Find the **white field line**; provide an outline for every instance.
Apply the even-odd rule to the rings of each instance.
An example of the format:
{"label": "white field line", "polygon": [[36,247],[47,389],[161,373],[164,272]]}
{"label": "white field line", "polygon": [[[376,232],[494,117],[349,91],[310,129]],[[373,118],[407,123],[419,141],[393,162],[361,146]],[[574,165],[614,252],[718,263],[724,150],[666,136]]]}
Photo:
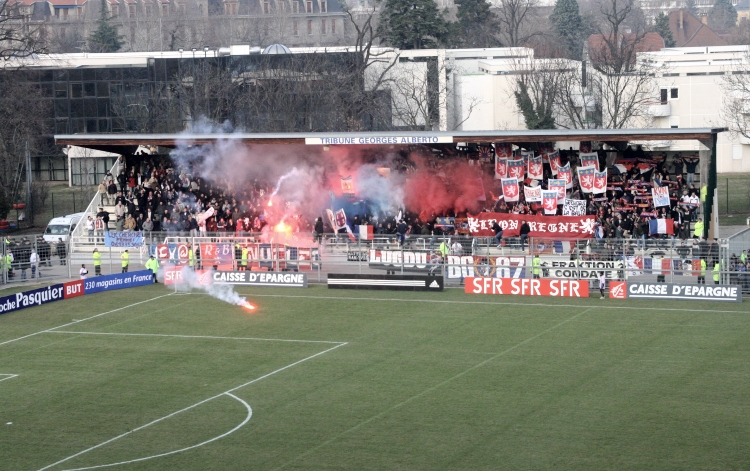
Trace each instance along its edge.
{"label": "white field line", "polygon": [[39,469],[38,471],[43,471],[65,462],[117,440],[134,432],[145,428],[210,401],[227,394],[259,381],[304,362],[334,350],[347,344],[347,342],[342,342],[335,346],[297,361],[278,369],[252,380],[201,401],[155,420],[103,442],[49,465]]}
{"label": "white field line", "polygon": [[121,336],[165,337],[170,337],[192,339],[208,339],[231,340],[265,341],[280,342],[311,343],[337,344],[341,344],[344,342],[316,340],[281,339],[265,338],[254,338],[236,337],[214,336],[189,335],[169,334],[137,333],[122,333],[100,332],[72,331],[66,331],[55,330],[46,333],[63,334],[98,335]]}
{"label": "white field line", "polygon": [[[490,305],[527,306],[553,307],[590,308],[590,305],[561,304],[541,303],[511,302],[469,301],[423,299],[393,298],[379,298],[357,297],[333,296],[291,295],[258,294],[256,293],[249,294],[239,293],[244,296],[255,297],[301,298],[308,299],[336,299],[372,301],[410,302],[427,303]],[[626,306],[608,306],[605,299],[604,303],[596,306],[597,309],[669,311],[690,312],[717,313],[723,313],[744,314],[748,311],[734,310],[705,310],[682,308],[661,308],[634,306],[630,307]],[[194,293],[200,295],[205,293]]]}
{"label": "white field line", "polygon": [[[225,395],[230,396],[244,405],[247,410],[247,415],[243,422],[238,425],[231,430],[225,433],[195,445],[188,447],[168,452],[150,456],[126,461],[94,466],[70,469],[63,470],[65,471],[80,471],[101,468],[114,466],[149,460],[150,459],[166,456],[197,448],[230,435],[245,425],[252,418],[252,409],[247,402],[236,396],[230,393],[225,393]],[[133,430],[127,433],[132,433],[148,425]]]}
{"label": "white field line", "polygon": [[345,435],[356,430],[365,425],[384,416],[389,413],[410,403],[415,400],[432,392],[461,377],[514,350],[538,338],[543,335],[564,325],[574,320],[594,308],[590,307],[585,310],[546,329],[522,341],[491,357],[486,359],[451,377],[391,407],[386,410],[367,419],[352,427],[338,434],[326,441],[310,449],[278,467],[273,470],[274,471],[284,468],[304,457],[324,447]]}
{"label": "white field line", "polygon": [[0,374],[0,377],[5,376],[4,378],[0,378],[0,382],[3,381],[14,378],[18,376],[18,374]]}
{"label": "white field line", "polygon": [[171,295],[171,293],[169,294],[159,296],[135,303],[122,307],[102,313],[85,318],[73,321],[72,322],[55,327],[30,334],[17,338],[5,341],[0,343],[0,346],[44,333],[50,332],[55,330],[89,320],[95,318],[116,312],[131,308],[132,307]]}

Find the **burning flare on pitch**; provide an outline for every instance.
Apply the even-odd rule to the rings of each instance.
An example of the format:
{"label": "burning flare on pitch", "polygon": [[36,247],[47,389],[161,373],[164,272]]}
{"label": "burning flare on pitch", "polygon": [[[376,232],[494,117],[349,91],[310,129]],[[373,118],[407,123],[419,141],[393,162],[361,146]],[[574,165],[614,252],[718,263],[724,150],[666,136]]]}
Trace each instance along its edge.
{"label": "burning flare on pitch", "polygon": [[244,298],[242,298],[241,307],[249,311],[253,311],[256,309],[255,306],[250,303]]}

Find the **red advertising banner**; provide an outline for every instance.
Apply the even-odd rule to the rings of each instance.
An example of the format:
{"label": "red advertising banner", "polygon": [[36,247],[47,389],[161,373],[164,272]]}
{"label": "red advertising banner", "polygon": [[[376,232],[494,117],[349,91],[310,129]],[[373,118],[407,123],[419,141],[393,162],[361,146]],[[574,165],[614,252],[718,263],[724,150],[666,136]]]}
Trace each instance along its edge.
{"label": "red advertising banner", "polygon": [[529,224],[531,230],[529,234],[530,237],[543,237],[556,240],[567,239],[586,239],[594,237],[595,216],[591,215],[579,216],[554,216],[495,213],[488,212],[475,215],[467,214],[470,236],[493,236],[494,232],[491,228],[496,220],[503,229],[503,237],[514,237],[519,236],[521,226],[524,220]]}
{"label": "red advertising banner", "polygon": [[465,294],[483,294],[560,297],[589,297],[589,281],[558,279],[529,279],[507,278],[489,278],[471,277],[465,279]]}
{"label": "red advertising banner", "polygon": [[64,290],[63,293],[64,299],[67,299],[84,295],[84,280],[79,280],[63,283]]}

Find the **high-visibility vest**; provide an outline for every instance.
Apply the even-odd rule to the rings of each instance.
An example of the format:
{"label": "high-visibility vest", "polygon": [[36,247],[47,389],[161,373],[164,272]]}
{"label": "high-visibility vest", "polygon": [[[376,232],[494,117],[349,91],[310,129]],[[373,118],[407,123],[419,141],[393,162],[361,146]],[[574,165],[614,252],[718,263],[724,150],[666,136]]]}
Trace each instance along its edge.
{"label": "high-visibility vest", "polygon": [[94,252],[93,254],[94,266],[100,266],[101,264],[101,253],[99,252]]}
{"label": "high-visibility vest", "polygon": [[195,255],[193,250],[192,248],[188,250],[188,262],[190,267],[194,266],[195,262]]}
{"label": "high-visibility vest", "polygon": [[129,253],[127,252],[123,252],[121,255],[122,263],[122,267],[127,267],[129,264]]}
{"label": "high-visibility vest", "polygon": [[535,256],[533,259],[532,263],[533,267],[533,274],[535,275],[539,275],[540,273],[540,265],[541,261],[539,257]]}
{"label": "high-visibility vest", "polygon": [[447,244],[446,244],[444,240],[440,245],[439,248],[440,253],[443,257],[447,256],[450,250]]}
{"label": "high-visibility vest", "polygon": [[241,261],[241,265],[246,267],[247,266],[248,258],[249,251],[247,247],[243,247],[242,250]]}
{"label": "high-visibility vest", "polygon": [[155,258],[151,258],[145,263],[146,268],[152,270],[153,273],[156,273],[159,267],[159,262]]}
{"label": "high-visibility vest", "polygon": [[697,237],[702,237],[703,235],[704,227],[704,223],[701,221],[699,221],[695,223],[694,230],[694,235]]}
{"label": "high-visibility vest", "polygon": [[718,282],[720,278],[720,264],[718,263],[716,263],[713,269],[713,280],[716,282]]}
{"label": "high-visibility vest", "polygon": [[705,260],[701,259],[701,276],[705,276],[706,272],[706,264]]}

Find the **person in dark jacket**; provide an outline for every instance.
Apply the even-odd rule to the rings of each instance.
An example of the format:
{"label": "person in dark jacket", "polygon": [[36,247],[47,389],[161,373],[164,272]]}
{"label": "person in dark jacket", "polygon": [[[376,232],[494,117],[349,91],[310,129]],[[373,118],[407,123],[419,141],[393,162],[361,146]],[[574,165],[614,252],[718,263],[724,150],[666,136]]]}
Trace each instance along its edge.
{"label": "person in dark jacket", "polygon": [[525,251],[525,242],[528,240],[530,231],[530,227],[526,220],[523,220],[522,223],[520,230],[520,236],[522,248],[522,251]]}
{"label": "person in dark jacket", "polygon": [[314,227],[314,238],[319,244],[322,240],[322,236],[324,232],[324,225],[321,217],[317,217]]}

